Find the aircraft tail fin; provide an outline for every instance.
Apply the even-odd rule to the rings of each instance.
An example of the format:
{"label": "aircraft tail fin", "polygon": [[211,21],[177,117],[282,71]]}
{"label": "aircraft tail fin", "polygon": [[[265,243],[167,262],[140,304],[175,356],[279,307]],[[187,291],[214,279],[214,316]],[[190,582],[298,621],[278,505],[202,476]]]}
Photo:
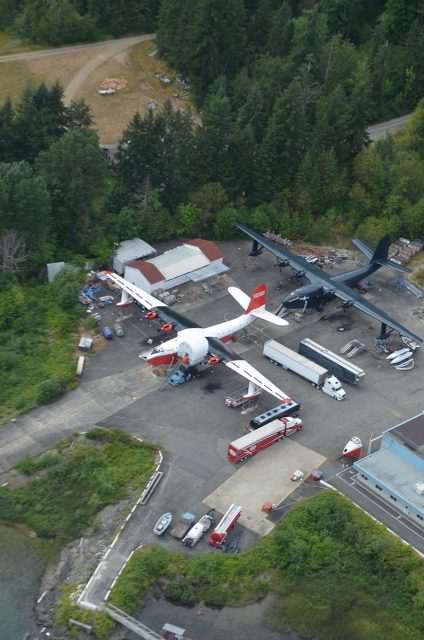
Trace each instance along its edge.
{"label": "aircraft tail fin", "polygon": [[396,271],[403,272],[410,272],[410,269],[393,261],[388,259],[388,251],[391,243],[390,236],[386,235],[379,242],[374,252],[367,244],[356,238],[352,241],[355,246],[370,259],[371,262],[380,266],[390,268]]}
{"label": "aircraft tail fin", "polygon": [[388,256],[388,252],[391,241],[390,236],[386,235],[381,238],[372,256],[371,257],[371,261],[380,264],[380,261],[386,260]]}
{"label": "aircraft tail fin", "polygon": [[265,307],[266,301],[266,284],[259,284],[255,289],[252,295],[248,306],[245,311],[245,315],[250,314],[256,310]]}
{"label": "aircraft tail fin", "polygon": [[251,315],[261,319],[271,322],[280,326],[284,326],[288,324],[288,322],[265,309],[266,297],[266,285],[262,284],[257,286],[250,299],[246,294],[236,287],[229,287],[228,291],[242,307],[245,311],[245,315]]}

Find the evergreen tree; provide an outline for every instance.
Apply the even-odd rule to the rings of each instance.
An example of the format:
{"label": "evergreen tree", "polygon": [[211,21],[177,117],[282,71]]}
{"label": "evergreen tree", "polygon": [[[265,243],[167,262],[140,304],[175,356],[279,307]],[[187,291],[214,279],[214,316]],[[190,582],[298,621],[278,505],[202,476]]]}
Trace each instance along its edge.
{"label": "evergreen tree", "polygon": [[252,125],[248,125],[242,128],[237,126],[233,129],[232,135],[230,139],[229,149],[230,163],[233,173],[232,179],[229,183],[228,191],[230,196],[237,197],[250,194],[253,178],[255,174],[255,166],[257,155],[257,144],[253,130]]}
{"label": "evergreen tree", "polygon": [[161,196],[165,204],[175,206],[194,183],[192,117],[190,112],[174,111],[169,101],[157,115],[149,111],[143,119],[137,113],[124,133],[117,156],[118,163],[117,169],[122,189],[131,197],[145,201],[149,189],[162,189]]}
{"label": "evergreen tree", "polygon": [[14,114],[12,103],[8,96],[0,108],[0,162],[10,162],[14,160],[15,156],[15,137],[13,124]]}
{"label": "evergreen tree", "polygon": [[12,27],[18,14],[22,7],[23,0],[0,0],[0,29],[5,29],[9,27]]}
{"label": "evergreen tree", "polygon": [[284,0],[274,16],[274,17],[267,44],[267,51],[273,56],[277,56],[284,57],[289,51],[293,28],[293,24],[291,20],[292,16],[291,8],[287,0]]}
{"label": "evergreen tree", "polygon": [[20,34],[34,41],[48,43],[54,46],[95,38],[94,22],[88,17],[82,17],[75,8],[70,0],[33,0],[25,3],[17,22],[18,29]]}
{"label": "evergreen tree", "polygon": [[0,164],[0,230],[3,232],[7,230],[14,230],[25,242],[26,249],[31,252],[33,262],[39,265],[46,254],[49,229],[50,200],[45,181],[42,177],[35,175],[31,166],[24,162]]}
{"label": "evergreen tree", "polygon": [[348,137],[346,141],[349,157],[351,160],[369,141],[367,130],[372,115],[371,100],[371,88],[370,71],[367,62],[360,60],[355,71],[352,78],[352,90],[349,99],[349,115],[350,129]]}
{"label": "evergreen tree", "polygon": [[90,107],[85,102],[82,98],[81,100],[72,101],[70,105],[66,111],[67,128],[84,127],[89,127],[93,124],[93,120]]}
{"label": "evergreen tree", "polygon": [[29,85],[24,90],[16,107],[13,125],[16,143],[15,158],[32,162],[41,151],[47,148],[64,133],[67,119],[65,106],[62,101],[63,91],[59,84],[55,83],[50,90],[42,83],[36,89]]}
{"label": "evergreen tree", "polygon": [[342,201],[342,199],[345,195],[345,187],[344,178],[340,172],[333,148],[325,151],[321,151],[317,153],[309,151],[305,154],[296,176],[295,180],[296,184],[297,210],[303,213],[310,213],[315,216],[323,214],[332,207],[337,207]]}
{"label": "evergreen tree", "polygon": [[[126,33],[135,32],[152,32],[155,30],[157,14],[160,2],[157,0],[124,0],[88,0],[87,7],[87,13],[95,20],[97,25],[103,32],[107,32],[117,37]],[[81,14],[84,12],[79,9]]]}
{"label": "evergreen tree", "polygon": [[216,220],[217,214],[228,206],[228,196],[225,190],[221,184],[216,183],[208,183],[204,185],[190,196],[190,203],[194,204],[199,212],[198,223],[198,232],[200,236],[207,237],[211,237],[211,230]]}
{"label": "evergreen tree", "polygon": [[259,52],[263,52],[269,39],[274,20],[274,13],[272,7],[271,0],[258,0],[255,12],[250,18],[248,29],[248,37],[249,43]]}
{"label": "evergreen tree", "polygon": [[301,65],[306,64],[316,80],[321,80],[323,75],[322,54],[327,38],[328,33],[325,15],[319,12],[319,8],[317,4],[313,9],[309,10],[303,12],[302,16],[293,20],[293,26],[294,26],[290,56],[291,73],[295,75]]}
{"label": "evergreen tree", "polygon": [[70,130],[59,140],[51,145],[49,149],[41,153],[37,161],[37,171],[44,179],[47,185],[51,196],[52,210],[52,230],[56,234],[59,247],[75,251],[87,249],[92,234],[96,223],[94,201],[100,194],[104,185],[105,173],[105,165],[99,148],[97,135],[94,131],[84,128]]}
{"label": "evergreen tree", "polygon": [[212,95],[205,105],[203,112],[203,126],[198,128],[196,138],[196,144],[198,156],[200,183],[215,182],[220,182],[225,188],[232,187],[234,175],[231,159],[230,145],[232,140],[233,126],[229,99],[224,96]]}
{"label": "evergreen tree", "polygon": [[341,86],[337,86],[332,92],[321,97],[316,105],[314,130],[311,138],[315,147],[324,150],[333,149],[339,162],[344,162],[350,159],[350,151],[346,144],[350,131],[350,114],[349,101]]}
{"label": "evergreen tree", "polygon": [[159,117],[163,119],[165,135],[161,141],[162,145],[161,164],[161,173],[162,199],[167,206],[176,206],[194,185],[197,179],[193,161],[194,151],[193,122],[191,112],[186,112],[178,109],[174,110],[170,101],[165,103],[164,108]]}
{"label": "evergreen tree", "polygon": [[306,150],[309,133],[309,125],[302,93],[302,86],[300,80],[294,80],[277,101],[272,115],[268,124],[260,151],[255,189],[255,196],[258,201],[269,201],[273,195],[285,187],[289,186]]}
{"label": "evergreen tree", "polygon": [[[171,6],[172,0],[167,0],[160,14],[158,40],[160,48],[179,70],[191,78],[196,95],[202,100],[205,96],[208,88],[217,77],[224,73],[230,77],[234,77],[239,72],[244,58],[246,45],[244,0],[186,0],[174,7]],[[184,57],[176,50],[176,46],[181,47]],[[172,20],[176,20],[176,31],[173,30]],[[175,42],[175,35],[182,39]]]}

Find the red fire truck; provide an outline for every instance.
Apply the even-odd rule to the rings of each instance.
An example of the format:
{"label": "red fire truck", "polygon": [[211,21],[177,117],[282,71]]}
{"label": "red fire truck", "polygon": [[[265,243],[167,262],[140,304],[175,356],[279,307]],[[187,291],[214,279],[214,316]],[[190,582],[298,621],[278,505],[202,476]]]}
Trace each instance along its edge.
{"label": "red fire truck", "polygon": [[230,443],[228,448],[227,457],[228,461],[235,463],[239,462],[253,456],[257,453],[270,446],[275,442],[289,436],[298,431],[303,427],[303,422],[298,418],[285,417],[275,420]]}
{"label": "red fire truck", "polygon": [[232,504],[222,518],[209,537],[209,544],[217,548],[221,548],[229,533],[235,525],[242,512],[242,507],[236,504]]}

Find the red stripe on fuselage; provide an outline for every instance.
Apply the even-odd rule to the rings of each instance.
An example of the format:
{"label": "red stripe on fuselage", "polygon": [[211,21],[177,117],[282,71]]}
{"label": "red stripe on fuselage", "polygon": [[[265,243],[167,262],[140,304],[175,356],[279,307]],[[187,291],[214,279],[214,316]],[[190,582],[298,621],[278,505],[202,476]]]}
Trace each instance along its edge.
{"label": "red stripe on fuselage", "polygon": [[177,353],[173,353],[169,354],[156,354],[152,356],[147,359],[148,364],[152,365],[167,365],[176,363],[178,359]]}

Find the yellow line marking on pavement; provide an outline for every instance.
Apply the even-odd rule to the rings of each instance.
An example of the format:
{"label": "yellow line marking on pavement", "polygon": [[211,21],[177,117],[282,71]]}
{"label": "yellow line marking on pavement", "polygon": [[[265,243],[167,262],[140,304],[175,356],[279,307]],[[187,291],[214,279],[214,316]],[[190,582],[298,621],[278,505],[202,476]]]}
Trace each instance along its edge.
{"label": "yellow line marking on pavement", "polygon": [[[0,450],[6,447],[16,443],[28,437],[30,437],[34,434],[78,412],[83,408],[98,402],[99,401],[94,398],[83,403],[78,406],[68,410],[55,417],[36,428],[29,431],[23,435],[13,439],[12,442],[7,443],[0,448]],[[153,384],[149,385],[141,390],[143,392],[152,389],[160,381],[156,380],[152,380]],[[131,375],[145,371],[151,367],[147,366],[140,369],[130,374]],[[112,380],[108,382],[114,382]]]}

